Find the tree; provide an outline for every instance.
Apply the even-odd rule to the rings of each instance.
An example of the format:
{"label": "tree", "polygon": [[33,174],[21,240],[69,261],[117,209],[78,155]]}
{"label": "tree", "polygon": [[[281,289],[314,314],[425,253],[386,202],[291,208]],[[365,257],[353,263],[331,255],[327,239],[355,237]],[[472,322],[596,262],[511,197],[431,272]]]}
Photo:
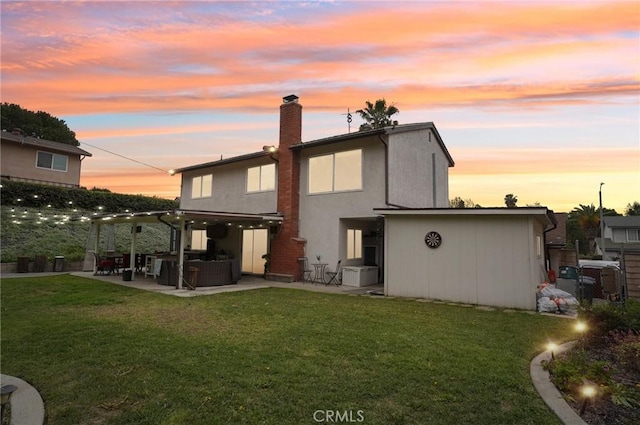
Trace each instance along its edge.
{"label": "tree", "polygon": [[463,199],[460,197],[456,197],[454,198],[449,200],[449,207],[452,208],[481,208],[481,206],[470,199]]}
{"label": "tree", "polygon": [[640,216],[640,202],[635,201],[633,204],[629,203],[626,208],[624,214],[627,216]]}
{"label": "tree", "polygon": [[516,208],[517,206],[517,200],[518,202],[517,196],[516,196],[512,194],[507,194],[504,199],[506,207],[509,208]]}
{"label": "tree", "polygon": [[399,113],[399,111],[393,104],[387,107],[385,98],[376,100],[375,105],[368,101],[366,101],[366,108],[360,109],[356,111],[366,123],[360,126],[360,130],[367,129],[374,129],[381,128],[392,125],[391,115],[392,116]]}
{"label": "tree", "polygon": [[593,254],[595,250],[595,238],[598,232],[600,222],[599,215],[599,209],[592,204],[590,205],[586,205],[580,204],[579,207],[574,208],[569,214],[568,220],[574,220],[583,232],[588,242],[589,253]]}
{"label": "tree", "polygon": [[16,104],[12,104],[4,102],[1,107],[1,122],[2,130],[11,131],[18,127],[24,135],[31,136],[66,144],[78,146],[79,142],[76,138],[75,132],[71,131],[64,121],[52,116],[48,113],[42,111],[34,112],[23,108]]}

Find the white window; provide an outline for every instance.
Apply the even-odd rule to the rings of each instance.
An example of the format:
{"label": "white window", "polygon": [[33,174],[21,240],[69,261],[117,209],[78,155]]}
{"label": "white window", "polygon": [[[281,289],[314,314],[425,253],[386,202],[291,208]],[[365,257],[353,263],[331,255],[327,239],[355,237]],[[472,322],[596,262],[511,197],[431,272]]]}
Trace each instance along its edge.
{"label": "white window", "polygon": [[347,229],[347,259],[357,259],[362,258],[362,230],[358,229]]}
{"label": "white window", "polygon": [[198,198],[209,197],[212,195],[212,175],[205,175],[192,178],[192,199]]}
{"label": "white window", "polygon": [[275,164],[268,164],[247,169],[247,192],[256,192],[271,191],[275,190]]}
{"label": "white window", "polygon": [[191,235],[191,250],[206,250],[207,244],[207,239],[206,230],[199,230],[193,229]]}
{"label": "white window", "polygon": [[36,166],[39,168],[43,168],[67,172],[68,157],[65,155],[58,154],[40,151],[37,151],[37,161]]}
{"label": "white window", "polygon": [[636,242],[640,241],[640,229],[627,229],[627,241],[630,242]]}
{"label": "white window", "polygon": [[341,191],[358,190],[362,189],[362,149],[349,151],[337,152],[332,154],[313,157],[309,158],[309,193],[317,193]]}

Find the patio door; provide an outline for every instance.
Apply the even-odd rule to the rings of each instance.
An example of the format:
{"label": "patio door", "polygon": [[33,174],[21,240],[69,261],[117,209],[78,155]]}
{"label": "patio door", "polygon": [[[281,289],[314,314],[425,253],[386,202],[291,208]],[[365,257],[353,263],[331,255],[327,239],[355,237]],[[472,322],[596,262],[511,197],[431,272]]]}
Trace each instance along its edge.
{"label": "patio door", "polygon": [[268,229],[243,229],[242,250],[242,272],[245,273],[258,274],[262,275],[264,272],[264,266],[265,260],[262,256],[267,253],[268,239]]}

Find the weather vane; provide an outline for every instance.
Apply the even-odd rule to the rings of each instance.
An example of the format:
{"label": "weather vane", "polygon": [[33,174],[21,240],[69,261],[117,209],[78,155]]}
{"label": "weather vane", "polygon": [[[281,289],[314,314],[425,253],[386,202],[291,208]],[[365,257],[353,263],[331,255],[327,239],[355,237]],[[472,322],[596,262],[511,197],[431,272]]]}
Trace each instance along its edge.
{"label": "weather vane", "polygon": [[350,132],[351,125],[352,119],[352,113],[351,115],[350,110],[348,107],[347,112],[347,114],[341,114],[347,116],[348,129],[349,134]]}

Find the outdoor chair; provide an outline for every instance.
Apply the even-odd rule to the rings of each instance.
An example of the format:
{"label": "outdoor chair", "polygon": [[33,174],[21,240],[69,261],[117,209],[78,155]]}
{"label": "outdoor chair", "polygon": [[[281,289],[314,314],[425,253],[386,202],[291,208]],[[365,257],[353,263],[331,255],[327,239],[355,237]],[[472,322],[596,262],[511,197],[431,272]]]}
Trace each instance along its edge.
{"label": "outdoor chair", "polygon": [[303,282],[312,282],[312,275],[313,271],[309,266],[308,258],[306,257],[299,257],[298,260],[300,265],[301,271],[300,269],[302,283]]}
{"label": "outdoor chair", "polygon": [[105,273],[110,274],[113,270],[115,265],[113,260],[104,259],[100,257],[97,253],[93,253],[95,260],[95,271],[94,275],[100,274],[104,275]]}
{"label": "outdoor chair", "polygon": [[341,261],[340,259],[337,263],[335,270],[332,272],[330,271],[326,272],[329,277],[329,282],[328,280],[327,285],[334,284],[338,286],[342,284],[340,277],[341,269]]}

